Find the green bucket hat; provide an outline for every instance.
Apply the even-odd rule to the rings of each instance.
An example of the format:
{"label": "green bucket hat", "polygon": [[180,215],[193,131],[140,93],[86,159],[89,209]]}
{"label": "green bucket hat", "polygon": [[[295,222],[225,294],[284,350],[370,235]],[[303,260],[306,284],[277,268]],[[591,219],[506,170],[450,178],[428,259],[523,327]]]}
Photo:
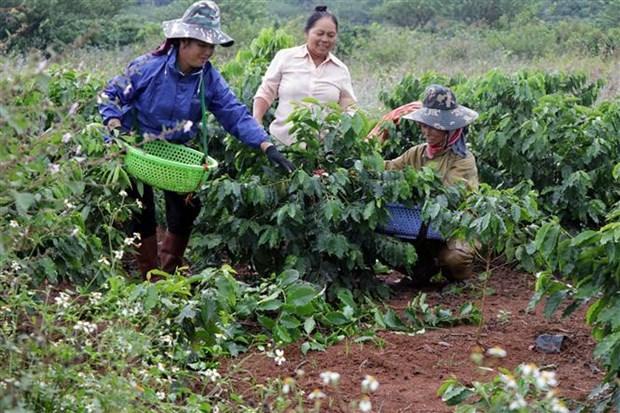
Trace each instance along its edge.
{"label": "green bucket hat", "polygon": [[477,112],[462,105],[458,105],[455,97],[452,91],[448,88],[441,85],[433,84],[428,87],[425,91],[425,96],[422,104],[422,108],[402,117],[416,121],[437,129],[447,131],[461,128],[473,122],[478,116]]}
{"label": "green bucket hat", "polygon": [[221,30],[220,19],[220,12],[219,8],[215,2],[210,0],[204,0],[193,3],[183,14],[182,18],[163,22],[162,24],[164,32],[166,38],[190,38],[199,40],[208,43],[228,47],[233,45],[234,40]]}

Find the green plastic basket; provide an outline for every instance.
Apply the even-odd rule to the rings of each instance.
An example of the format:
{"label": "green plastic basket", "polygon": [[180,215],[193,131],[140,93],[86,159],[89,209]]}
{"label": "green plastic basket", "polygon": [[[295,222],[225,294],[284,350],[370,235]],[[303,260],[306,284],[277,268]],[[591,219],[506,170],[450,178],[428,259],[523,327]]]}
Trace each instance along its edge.
{"label": "green plastic basket", "polygon": [[194,192],[207,177],[209,173],[218,167],[218,162],[214,159],[207,156],[208,170],[203,167],[205,155],[201,152],[180,144],[175,144],[160,140],[146,142],[141,148],[128,146],[125,158],[125,164],[128,172],[136,178],[151,186],[170,191],[181,193]]}

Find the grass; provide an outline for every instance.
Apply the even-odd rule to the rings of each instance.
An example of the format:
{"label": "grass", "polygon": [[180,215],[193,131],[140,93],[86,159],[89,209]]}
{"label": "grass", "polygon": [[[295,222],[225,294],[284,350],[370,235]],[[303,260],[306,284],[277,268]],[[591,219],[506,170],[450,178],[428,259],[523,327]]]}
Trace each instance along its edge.
{"label": "grass", "polygon": [[[446,75],[480,76],[492,69],[498,69],[510,73],[527,68],[549,71],[584,72],[593,80],[602,79],[606,82],[599,99],[612,99],[620,94],[620,54],[616,53],[608,56],[593,56],[570,47],[568,42],[564,50],[561,44],[547,45],[532,45],[539,49],[531,57],[517,54],[509,49],[510,45],[497,40],[503,33],[475,28],[467,29],[461,28],[448,35],[374,25],[370,25],[367,37],[357,39],[347,50],[335,53],[348,65],[351,72],[354,88],[360,107],[378,116],[388,110],[378,99],[380,90],[390,90],[407,74],[421,74],[428,71],[434,71]],[[142,42],[121,48],[105,50],[93,48],[69,48],[61,55],[53,55],[52,59],[76,68],[96,72],[110,78],[121,72],[128,62],[139,55],[154,49],[162,39],[156,36]],[[0,68],[3,74],[9,75],[29,65],[35,65],[43,59],[40,54],[30,53],[26,58],[0,55]],[[230,59],[240,50],[246,48],[251,40],[249,29],[245,27],[238,42],[232,48],[218,48],[213,61],[216,66]],[[302,38],[292,21],[284,30],[295,35],[300,42]]]}

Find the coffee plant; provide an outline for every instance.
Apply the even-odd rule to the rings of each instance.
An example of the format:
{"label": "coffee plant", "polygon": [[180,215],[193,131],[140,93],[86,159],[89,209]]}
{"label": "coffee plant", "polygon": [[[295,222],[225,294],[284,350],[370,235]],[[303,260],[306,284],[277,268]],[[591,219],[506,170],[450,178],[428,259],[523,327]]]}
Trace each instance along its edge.
{"label": "coffee plant", "polygon": [[128,181],[118,149],[103,146],[102,129],[95,107],[96,96],[103,84],[100,79],[68,69],[54,67],[45,72],[0,80],[0,132],[3,137],[3,145],[0,151],[0,167],[3,183],[0,193],[0,211],[4,219],[0,223],[0,267],[16,272],[22,271],[33,274],[37,283],[46,280],[53,282],[66,279],[78,282],[102,281],[106,276],[108,267],[117,265],[123,254],[125,234],[119,230],[119,224],[128,219],[133,205],[119,195],[122,184]]}
{"label": "coffee plant", "polygon": [[[384,171],[383,160],[374,147],[375,143],[358,139],[368,131],[369,125],[361,111],[352,116],[335,107],[318,105],[310,101],[291,116],[299,142],[286,153],[298,168],[291,176],[285,176],[261,159],[257,159],[234,179],[223,175],[209,182],[202,196],[204,205],[208,205],[196,231],[204,234],[202,256],[221,248],[232,262],[249,263],[260,273],[280,272],[288,268],[298,269],[307,279],[320,285],[362,286],[366,289],[374,285],[372,266],[378,258],[391,266],[409,267],[415,263],[416,253],[411,244],[376,233],[377,228],[389,218],[385,206],[392,202],[426,205],[429,216],[439,220],[459,198],[459,192],[445,190],[433,170]],[[242,154],[238,154],[238,162],[248,165]]]}
{"label": "coffee plant", "polygon": [[597,395],[599,408],[603,411],[612,406],[617,410],[620,406],[620,324],[618,316],[620,309],[620,221],[620,204],[608,216],[605,225],[597,230],[589,230],[573,235],[560,226],[556,220],[543,225],[536,235],[535,246],[540,259],[543,271],[539,273],[536,285],[536,292],[531,302],[532,307],[546,296],[545,312],[548,317],[561,310],[563,315],[568,315],[583,305],[587,305],[586,322],[592,326],[592,334],[598,343],[594,353],[607,370],[606,385]]}
{"label": "coffee plant", "polygon": [[[605,215],[620,197],[611,176],[618,154],[618,127],[620,123],[618,101],[605,102],[595,105],[601,82],[589,82],[583,74],[553,74],[523,70],[513,75],[492,71],[482,77],[468,80],[460,78],[449,79],[432,73],[423,75],[420,79],[406,76],[391,94],[382,94],[382,101],[390,107],[396,107],[414,100],[419,100],[424,89],[430,83],[441,82],[453,88],[459,102],[478,111],[481,117],[470,126],[469,140],[473,152],[477,158],[481,180],[493,186],[511,187],[525,180],[531,180],[541,199],[540,205],[547,212],[558,216],[565,225],[576,227],[601,224]],[[400,126],[392,131],[388,148],[397,147],[407,141],[420,142],[420,135],[413,123],[403,120]]]}

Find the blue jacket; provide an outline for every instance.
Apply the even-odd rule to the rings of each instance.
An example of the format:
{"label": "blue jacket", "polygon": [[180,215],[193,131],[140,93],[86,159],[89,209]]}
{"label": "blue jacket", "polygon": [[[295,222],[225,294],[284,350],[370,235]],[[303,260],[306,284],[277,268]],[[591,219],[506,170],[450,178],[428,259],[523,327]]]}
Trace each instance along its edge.
{"label": "blue jacket", "polygon": [[119,118],[125,131],[133,129],[142,134],[153,134],[178,143],[187,142],[196,136],[202,117],[199,87],[202,76],[204,83],[206,109],[213,113],[225,130],[249,146],[257,148],[264,141],[269,139],[265,130],[253,119],[245,105],[241,104],[219,72],[208,62],[201,70],[185,75],[178,69],[176,63],[177,57],[176,48],[172,47],[166,55],[156,56],[149,54],[141,56],[129,64],[124,75],[118,76],[111,80],[100,97],[99,109],[105,125],[112,118]]}

